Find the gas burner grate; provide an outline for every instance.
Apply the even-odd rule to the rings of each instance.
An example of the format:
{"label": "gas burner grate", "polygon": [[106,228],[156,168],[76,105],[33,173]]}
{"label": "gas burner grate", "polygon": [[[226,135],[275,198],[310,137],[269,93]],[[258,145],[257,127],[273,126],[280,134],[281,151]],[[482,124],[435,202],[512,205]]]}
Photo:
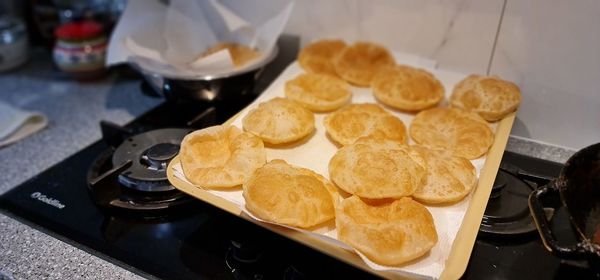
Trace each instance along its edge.
{"label": "gas burner grate", "polygon": [[193,200],[192,198],[176,190],[168,181],[166,173],[166,167],[171,159],[178,153],[181,140],[191,130],[170,128],[153,130],[131,136],[121,135],[117,138],[125,139],[116,149],[110,148],[98,157],[88,172],[88,185],[92,199],[98,205],[104,208],[147,211],[158,210],[165,210]]}
{"label": "gas burner grate", "polygon": [[537,186],[535,183],[526,181],[522,178],[521,173],[517,168],[509,165],[503,165],[499,170],[493,185],[491,195],[484,213],[479,231],[486,234],[496,236],[507,236],[529,234],[535,232],[536,228],[530,213],[528,206],[528,199],[529,195]]}
{"label": "gas burner grate", "polygon": [[187,129],[158,129],[139,134],[128,138],[113,152],[112,161],[113,166],[119,166],[130,160],[132,165],[118,175],[118,180],[122,185],[136,190],[150,192],[174,190],[174,187],[169,183],[166,173],[166,167],[172,158],[178,153],[180,144],[184,136],[191,131]]}

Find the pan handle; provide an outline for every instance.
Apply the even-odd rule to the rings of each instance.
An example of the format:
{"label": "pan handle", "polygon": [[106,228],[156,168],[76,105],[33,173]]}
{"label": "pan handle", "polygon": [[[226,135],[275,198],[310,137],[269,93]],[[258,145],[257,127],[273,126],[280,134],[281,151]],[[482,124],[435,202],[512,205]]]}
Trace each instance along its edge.
{"label": "pan handle", "polygon": [[561,258],[568,259],[576,259],[584,257],[586,253],[585,247],[583,243],[579,243],[575,245],[565,247],[558,244],[558,243],[551,231],[550,226],[541,202],[541,198],[547,195],[559,195],[559,189],[558,184],[560,184],[560,180],[555,180],[533,191],[530,195],[528,200],[530,211],[545,248],[552,253]]}

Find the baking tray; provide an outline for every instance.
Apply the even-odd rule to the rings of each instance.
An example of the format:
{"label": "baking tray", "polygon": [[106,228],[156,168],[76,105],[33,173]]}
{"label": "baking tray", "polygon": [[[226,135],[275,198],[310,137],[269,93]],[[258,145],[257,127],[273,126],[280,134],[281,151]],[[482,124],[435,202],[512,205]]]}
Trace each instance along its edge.
{"label": "baking tray", "polygon": [[[475,166],[479,166],[478,185],[474,190],[462,203],[466,203],[464,216],[452,243],[448,245],[449,253],[445,261],[440,260],[442,268],[439,279],[456,279],[462,276],[466,268],[478,231],[479,227],[502,157],[515,117],[516,113],[511,113],[500,121],[493,124],[492,128],[495,132],[495,140],[485,158],[476,160]],[[208,191],[195,186],[175,175],[176,171],[176,166],[181,164],[177,155],[170,163],[167,169],[167,175],[170,182],[179,190],[222,209],[232,214],[240,217],[313,248],[326,254],[357,267],[386,278],[400,279],[405,278],[439,278],[435,276],[406,272],[375,269],[367,264],[359,255],[335,243],[306,232],[258,221],[243,211],[240,205]],[[239,124],[239,118],[259,103],[277,96],[283,97],[283,83],[303,71],[295,61],[273,82],[257,100],[224,124]],[[397,62],[427,69],[440,77],[451,77],[451,79],[441,79],[446,89],[446,96],[450,94],[454,83],[458,81],[458,77],[466,77],[466,74],[438,70],[433,68],[428,61],[407,55],[395,53]],[[404,121],[408,128],[410,121],[414,116],[392,111]],[[371,99],[370,89],[355,89],[355,94],[368,94]],[[320,170],[314,170],[328,178],[328,174]],[[305,164],[295,164],[308,168],[312,167]],[[316,117],[318,123],[323,118]],[[272,160],[267,153],[267,160]]]}

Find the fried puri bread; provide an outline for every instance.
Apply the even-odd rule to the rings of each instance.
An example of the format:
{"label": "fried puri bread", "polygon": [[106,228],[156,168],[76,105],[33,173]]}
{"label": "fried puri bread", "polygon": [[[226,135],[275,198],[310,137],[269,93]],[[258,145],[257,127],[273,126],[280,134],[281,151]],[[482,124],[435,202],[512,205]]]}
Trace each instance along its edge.
{"label": "fried puri bread", "polygon": [[326,116],[324,120],[324,125],[330,138],[341,145],[348,145],[353,143],[359,138],[364,137],[368,137],[391,140],[406,144],[408,139],[406,127],[402,121],[385,110],[378,104],[364,103],[362,104],[350,104]]}
{"label": "fried puri bread", "polygon": [[264,141],[271,144],[278,144],[294,142],[308,135],[315,129],[313,113],[296,102],[289,99],[277,97],[258,105],[258,107],[252,110],[243,118],[242,123],[244,130],[258,136]]}
{"label": "fried puri bread", "polygon": [[333,63],[333,59],[346,47],[346,43],[341,40],[320,40],[309,44],[302,49],[299,54],[297,59],[301,67],[307,72],[332,75],[337,76]]}
{"label": "fried puri bread", "polygon": [[516,110],[521,102],[521,95],[519,87],[513,83],[493,76],[488,76],[470,75],[455,86],[450,99],[451,106],[459,108],[476,113],[488,121],[493,122],[501,119],[508,114]]}
{"label": "fried puri bread", "polygon": [[386,203],[367,203],[355,195],[344,200],[336,213],[336,223],[338,239],[350,245],[371,260],[381,265],[398,266],[426,254],[437,242],[438,238],[433,218],[427,208],[408,197]]}
{"label": "fried puri bread", "polygon": [[213,126],[187,134],[182,141],[179,155],[184,175],[194,185],[206,188],[224,188],[238,186],[258,168],[266,163],[266,155],[263,143],[261,139],[249,133],[243,132],[238,128],[233,126]]}
{"label": "fried puri bread", "polygon": [[302,74],[291,80],[285,83],[285,93],[286,97],[301,104],[312,111],[319,112],[329,111],[337,109],[348,103],[352,96],[349,85],[345,81],[333,76],[322,74],[309,73]]}
{"label": "fried puri bread", "polygon": [[340,77],[354,85],[364,87],[369,87],[373,78],[381,67],[391,66],[395,65],[395,60],[389,51],[384,47],[377,44],[366,42],[357,42],[343,49],[339,55],[335,58],[334,63],[335,71]]}
{"label": "fried puri bread", "polygon": [[329,162],[329,171],[331,180],[342,190],[360,197],[372,199],[395,198],[412,195],[417,188],[423,183],[426,175],[425,163],[419,152],[406,145],[386,140],[363,138],[355,143],[339,149]]}
{"label": "fried puri bread", "polygon": [[486,154],[494,140],[494,134],[486,121],[477,114],[454,108],[434,108],[419,112],[410,125],[409,133],[413,140],[419,144],[435,149],[443,149],[452,152],[452,154],[469,159],[474,159]]}
{"label": "fried puri bread", "polygon": [[292,166],[282,160],[272,160],[254,172],[243,185],[243,195],[248,210],[259,218],[271,222],[297,227],[305,228],[317,225],[334,218],[335,214],[334,207],[334,197],[335,187],[323,177],[308,169]]}
{"label": "fried puri bread", "polygon": [[409,111],[419,111],[436,105],[442,101],[444,97],[444,88],[440,81],[432,74],[425,70],[407,66],[400,65],[393,67],[386,67],[381,69],[373,79],[372,84],[374,96],[382,103],[397,109]]}
{"label": "fried puri bread", "polygon": [[468,159],[455,156],[445,151],[429,149],[421,146],[414,146],[411,148],[419,150],[425,161],[427,168],[427,173],[425,183],[418,187],[412,195],[414,199],[418,200],[419,202],[431,204],[450,203],[459,201],[469,194],[476,184],[477,180],[475,167]]}
{"label": "fried puri bread", "polygon": [[225,49],[229,51],[233,63],[236,68],[242,67],[253,60],[257,59],[261,55],[258,51],[250,47],[235,43],[227,42],[220,42],[206,50],[201,56],[201,58],[205,57]]}

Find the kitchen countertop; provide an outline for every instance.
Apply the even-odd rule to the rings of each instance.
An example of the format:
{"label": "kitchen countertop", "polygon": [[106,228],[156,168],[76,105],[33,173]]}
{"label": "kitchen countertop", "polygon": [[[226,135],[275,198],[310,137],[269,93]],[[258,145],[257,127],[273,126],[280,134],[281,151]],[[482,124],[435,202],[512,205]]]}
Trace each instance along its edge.
{"label": "kitchen countertop", "polygon": [[[4,102],[21,109],[41,112],[49,118],[49,124],[47,128],[19,142],[0,150],[0,161],[4,168],[0,175],[0,194],[5,192],[101,138],[99,120],[105,120],[121,125],[161,103],[162,99],[145,95],[140,92],[140,79],[131,74],[110,73],[107,77],[96,81],[78,82],[61,77],[52,67],[49,51],[38,49],[32,52],[30,61],[18,70],[0,74],[0,102]],[[143,279],[140,276],[30,227],[0,213],[0,279],[4,279],[3,274],[19,279]]]}
{"label": "kitchen countertop", "polygon": [[[114,71],[101,80],[86,82],[78,82],[60,77],[52,67],[48,51],[37,49],[32,54],[29,63],[15,71],[0,74],[0,102],[4,102],[22,109],[42,112],[49,118],[49,124],[47,128],[13,145],[0,149],[0,161],[4,167],[0,177],[0,195],[101,138],[99,120],[105,120],[121,125],[161,103],[162,99],[142,94],[140,90],[140,79],[131,73],[127,75],[120,71]],[[143,278],[129,271],[46,234],[0,213],[0,278],[31,279],[45,278],[54,279],[141,279]],[[562,162],[566,161],[574,151],[516,137],[510,137],[507,150],[553,161]]]}

